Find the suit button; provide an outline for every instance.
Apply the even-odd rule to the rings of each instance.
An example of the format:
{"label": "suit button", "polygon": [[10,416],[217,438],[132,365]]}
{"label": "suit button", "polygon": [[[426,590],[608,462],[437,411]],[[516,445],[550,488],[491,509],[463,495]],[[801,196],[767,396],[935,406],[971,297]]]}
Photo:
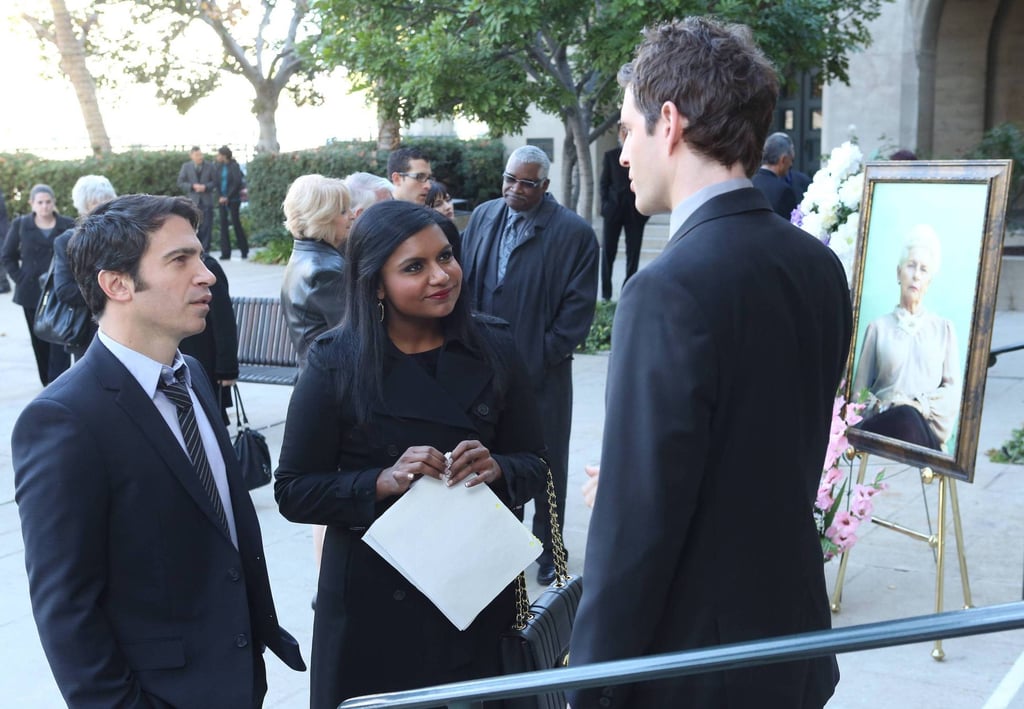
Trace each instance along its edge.
{"label": "suit button", "polygon": [[602,696],[605,697],[609,698],[613,696],[614,691],[612,687],[606,687],[602,689]]}
{"label": "suit button", "polygon": [[248,647],[248,639],[245,634],[240,634],[236,636],[235,641],[236,646],[240,648]]}
{"label": "suit button", "polygon": [[405,599],[406,595],[405,591],[399,589],[394,592],[393,595],[394,600],[401,601]]}
{"label": "suit button", "polygon": [[240,581],[241,575],[238,569],[234,568],[230,568],[228,571],[228,575],[231,581],[236,582]]}
{"label": "suit button", "polygon": [[481,416],[486,416],[490,413],[490,409],[488,405],[484,403],[477,404],[476,410],[477,414]]}
{"label": "suit button", "polygon": [[389,457],[398,457],[399,453],[398,447],[392,444],[387,446],[386,452]]}

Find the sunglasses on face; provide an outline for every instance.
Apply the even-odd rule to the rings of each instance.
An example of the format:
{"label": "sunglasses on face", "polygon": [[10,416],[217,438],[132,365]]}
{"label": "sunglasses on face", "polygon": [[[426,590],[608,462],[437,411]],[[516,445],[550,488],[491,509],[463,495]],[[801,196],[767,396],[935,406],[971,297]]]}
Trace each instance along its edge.
{"label": "sunglasses on face", "polygon": [[520,185],[526,188],[533,189],[539,188],[544,182],[544,180],[535,181],[533,180],[520,179],[511,174],[506,172],[503,175],[504,182],[509,185],[518,183]]}

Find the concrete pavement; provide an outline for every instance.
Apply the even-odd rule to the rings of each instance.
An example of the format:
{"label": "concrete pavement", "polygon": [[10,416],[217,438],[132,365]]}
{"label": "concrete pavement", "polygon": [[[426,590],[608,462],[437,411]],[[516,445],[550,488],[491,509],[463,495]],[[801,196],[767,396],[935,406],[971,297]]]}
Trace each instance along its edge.
{"label": "concrete pavement", "polygon": [[[839,660],[843,677],[830,709],[862,707],[1024,708],[1024,631],[951,640],[945,643],[946,660],[939,664],[930,657],[930,644],[843,655]],[[0,589],[0,707],[63,707],[39,643],[29,605],[17,511],[15,507],[9,441],[15,417],[40,390],[21,311],[6,295],[0,296],[0,359],[4,382],[0,395]],[[1020,466],[992,464],[982,452],[978,460],[974,485],[958,485],[969,571],[975,606],[991,605],[1021,599],[1024,568],[1024,470]],[[872,525],[851,556],[841,613],[833,618],[838,626],[930,613],[934,606],[935,566],[931,550],[922,543]],[[287,522],[278,514],[270,486],[252,492],[262,525],[271,577],[282,624],[298,637],[308,661],[313,617],[309,604],[315,585],[310,528]],[[572,571],[581,571],[589,513],[579,496],[584,464],[598,460],[603,426],[603,398],[607,356],[577,356],[574,374],[575,402],[566,531]],[[979,450],[1000,446],[1024,418],[1024,354],[1004,355],[988,375]],[[915,470],[882,461],[891,487],[877,499],[876,514],[922,530],[936,515],[936,485],[922,486]],[[251,424],[263,428],[275,459],[279,450],[290,387],[242,384]],[[234,295],[277,295],[283,268],[234,260],[223,263]],[[268,707],[295,708],[308,706],[308,674],[293,673],[268,654]],[[992,345],[1024,340],[1024,312],[999,311]],[[727,550],[739,565],[762,544],[771,544],[771,510],[760,520],[736,520],[751,527],[750,549]],[[961,605],[959,576],[951,542],[947,558],[946,610]],[[651,259],[665,239],[665,223],[654,219],[649,226],[642,263]],[[624,254],[616,260],[616,297],[621,284]],[[833,561],[825,567],[831,589],[838,565]],[[759,579],[750,579],[750,593],[756,593]],[[750,451],[751,465],[757,465],[757,451]],[[531,582],[531,594],[540,590]]]}

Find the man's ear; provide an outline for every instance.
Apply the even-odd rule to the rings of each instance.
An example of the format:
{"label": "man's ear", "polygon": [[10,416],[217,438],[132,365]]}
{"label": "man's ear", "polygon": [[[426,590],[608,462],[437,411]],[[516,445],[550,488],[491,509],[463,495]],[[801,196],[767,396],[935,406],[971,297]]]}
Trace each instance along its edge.
{"label": "man's ear", "polygon": [[393,172],[390,176],[391,183],[397,187],[400,183],[401,179],[401,175],[397,172]]}
{"label": "man's ear", "polygon": [[135,291],[134,282],[128,274],[121,272],[105,270],[100,270],[97,276],[98,283],[109,300],[116,302],[126,302],[130,301]]}
{"label": "man's ear", "polygon": [[683,136],[689,124],[688,118],[680,113],[678,109],[674,103],[670,101],[665,101],[661,108],[661,116],[664,122],[663,126],[671,145],[674,146],[683,139]]}

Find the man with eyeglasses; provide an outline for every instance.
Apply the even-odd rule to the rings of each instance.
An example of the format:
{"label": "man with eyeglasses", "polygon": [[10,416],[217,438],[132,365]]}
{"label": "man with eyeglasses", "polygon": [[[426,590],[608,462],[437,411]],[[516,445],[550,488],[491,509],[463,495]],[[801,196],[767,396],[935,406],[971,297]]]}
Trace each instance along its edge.
{"label": "man with eyeglasses", "polygon": [[[550,162],[545,152],[534,146],[521,146],[510,155],[503,175],[502,198],[483,203],[473,213],[463,237],[463,276],[478,310],[507,320],[531,375],[541,410],[549,462],[554,482],[559,520],[564,521],[565,501],[572,405],[572,353],[589,332],[596,304],[599,256],[596,236],[589,223],[547,194]],[[555,579],[551,553],[549,508],[545,491],[535,498],[533,532],[545,544],[536,579],[545,586]]]}
{"label": "man with eyeglasses", "polygon": [[428,158],[420,149],[413,147],[402,147],[395,150],[389,155],[387,168],[389,178],[394,187],[393,197],[396,199],[423,205],[430,188],[430,180],[432,176],[431,166]]}

